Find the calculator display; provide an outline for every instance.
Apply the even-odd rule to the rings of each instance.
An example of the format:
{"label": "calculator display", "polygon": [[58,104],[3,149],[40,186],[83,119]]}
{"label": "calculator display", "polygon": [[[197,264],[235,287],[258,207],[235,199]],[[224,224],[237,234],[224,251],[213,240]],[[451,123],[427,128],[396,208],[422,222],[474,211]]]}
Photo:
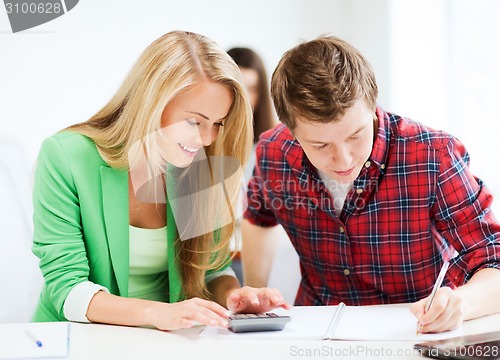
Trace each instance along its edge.
{"label": "calculator display", "polygon": [[277,331],[281,330],[285,327],[286,323],[290,321],[290,316],[280,316],[274,313],[264,313],[262,314],[234,314],[229,317],[229,330],[237,333],[242,332],[271,331]]}

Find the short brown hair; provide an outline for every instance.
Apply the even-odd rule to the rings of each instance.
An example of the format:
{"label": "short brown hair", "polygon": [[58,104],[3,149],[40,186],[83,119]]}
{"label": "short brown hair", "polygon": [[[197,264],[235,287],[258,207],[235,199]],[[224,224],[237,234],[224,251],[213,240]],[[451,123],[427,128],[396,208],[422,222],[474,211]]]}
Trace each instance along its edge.
{"label": "short brown hair", "polygon": [[323,36],[314,40],[300,44],[285,53],[279,63],[272,76],[271,85],[271,95],[280,121],[293,131],[298,116],[309,121],[324,123],[338,120],[359,99],[364,97],[368,105],[375,110],[378,91],[374,73],[370,65],[359,51],[346,42],[334,36]]}

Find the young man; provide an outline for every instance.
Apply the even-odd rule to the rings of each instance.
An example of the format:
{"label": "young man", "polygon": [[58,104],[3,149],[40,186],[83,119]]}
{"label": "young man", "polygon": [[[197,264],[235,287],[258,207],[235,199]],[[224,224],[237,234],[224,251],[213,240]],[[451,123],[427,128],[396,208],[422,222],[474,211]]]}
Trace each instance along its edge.
{"label": "young man", "polygon": [[[362,55],[346,42],[334,37],[324,37],[302,44],[285,53],[273,74],[271,92],[281,124],[263,135],[257,148],[257,163],[248,190],[248,206],[243,224],[243,261],[246,284],[258,287],[266,285],[277,239],[273,235],[273,226],[282,224],[300,257],[302,279],[296,300],[296,305],[334,305],[341,301],[349,305],[361,305],[412,302],[411,310],[423,327],[422,332],[437,332],[456,328],[465,320],[500,311],[500,294],[500,227],[490,209],[492,196],[481,180],[474,177],[468,167],[469,157],[463,145],[455,137],[385,111],[376,105],[378,91],[373,71]],[[450,264],[443,286],[439,290],[429,311],[425,313],[425,305],[443,262],[449,260]]]}

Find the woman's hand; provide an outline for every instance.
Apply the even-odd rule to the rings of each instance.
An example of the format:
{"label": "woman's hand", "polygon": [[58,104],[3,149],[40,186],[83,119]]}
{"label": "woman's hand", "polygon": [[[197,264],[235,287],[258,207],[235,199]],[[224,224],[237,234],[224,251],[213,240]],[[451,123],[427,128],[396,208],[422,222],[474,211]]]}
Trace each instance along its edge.
{"label": "woman's hand", "polygon": [[170,304],[162,303],[155,303],[149,310],[147,315],[152,325],[161,330],[173,330],[183,328],[189,328],[195,325],[205,325],[227,327],[228,323],[227,319],[230,314],[229,311],[215,302],[198,298],[194,298],[180,302]]}
{"label": "woman's hand", "polygon": [[430,301],[429,296],[419,301],[412,304],[410,310],[414,315],[422,326],[421,332],[425,333],[434,332],[441,332],[455,329],[459,327],[464,320],[464,311],[462,298],[454,291],[448,287],[443,287],[437,290],[433,303],[429,310],[425,313],[425,308],[428,301]]}
{"label": "woman's hand", "polygon": [[227,299],[227,305],[228,309],[236,313],[263,313],[279,307],[289,310],[292,306],[285,302],[280,291],[276,289],[266,288],[254,288],[246,286],[232,292]]}

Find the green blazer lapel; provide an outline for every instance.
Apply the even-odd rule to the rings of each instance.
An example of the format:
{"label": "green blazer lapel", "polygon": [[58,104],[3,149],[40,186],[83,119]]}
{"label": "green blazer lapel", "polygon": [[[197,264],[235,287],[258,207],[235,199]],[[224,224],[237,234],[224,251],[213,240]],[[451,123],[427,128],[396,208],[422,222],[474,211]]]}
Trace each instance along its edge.
{"label": "green blazer lapel", "polygon": [[112,265],[119,291],[121,296],[128,296],[129,268],[129,208],[128,177],[128,173],[122,170],[118,170],[107,166],[102,166],[100,170],[102,190],[104,219],[110,256]]}
{"label": "green blazer lapel", "polygon": [[167,167],[166,185],[167,193],[166,199],[167,225],[167,246],[169,286],[169,302],[174,303],[185,299],[182,289],[182,282],[179,267],[179,261],[176,246],[175,248],[175,243],[178,236],[177,229],[174,216],[170,202],[173,201],[174,189],[173,181],[169,180],[168,171]]}

